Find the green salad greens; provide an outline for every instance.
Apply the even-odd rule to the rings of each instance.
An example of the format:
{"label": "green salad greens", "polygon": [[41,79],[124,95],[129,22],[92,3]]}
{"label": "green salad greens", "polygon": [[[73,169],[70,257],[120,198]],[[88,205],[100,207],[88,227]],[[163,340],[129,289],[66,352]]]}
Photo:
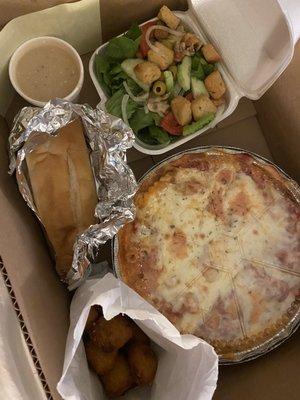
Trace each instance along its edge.
{"label": "green salad greens", "polygon": [[174,19],[171,27],[168,19],[159,14],[160,20],[152,21],[140,26],[135,22],[125,34],[110,40],[102,53],[95,56],[94,65],[94,71],[101,87],[108,99],[105,105],[107,111],[111,114],[123,119],[132,129],[140,141],[151,146],[166,146],[181,137],[195,133],[211,122],[215,117],[218,107],[224,104],[226,87],[217,66],[220,56],[211,44],[203,45],[201,41],[196,35],[185,30],[177,16],[178,26],[174,30]]}

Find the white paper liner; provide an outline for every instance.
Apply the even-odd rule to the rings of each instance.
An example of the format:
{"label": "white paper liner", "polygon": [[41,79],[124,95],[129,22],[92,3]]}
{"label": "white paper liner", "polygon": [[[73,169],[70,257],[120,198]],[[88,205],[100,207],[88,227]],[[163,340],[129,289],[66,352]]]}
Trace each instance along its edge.
{"label": "white paper liner", "polygon": [[218,358],[212,347],[204,341],[192,335],[181,335],[175,327],[160,313],[131,289],[112,275],[108,273],[101,279],[91,279],[85,282],[76,292],[71,305],[70,320],[70,327],[66,345],[65,358],[62,376],[57,386],[58,391],[64,400],[103,400],[107,398],[103,393],[100,382],[95,375],[89,370],[86,359],[82,339],[84,329],[91,305],[102,305],[104,317],[110,319],[121,313],[126,315],[135,321],[140,328],[147,334],[154,343],[154,350],[158,356],[158,368],[154,382],[151,388],[137,388],[129,391],[122,399],[127,400],[210,400],[215,390],[218,376]]}

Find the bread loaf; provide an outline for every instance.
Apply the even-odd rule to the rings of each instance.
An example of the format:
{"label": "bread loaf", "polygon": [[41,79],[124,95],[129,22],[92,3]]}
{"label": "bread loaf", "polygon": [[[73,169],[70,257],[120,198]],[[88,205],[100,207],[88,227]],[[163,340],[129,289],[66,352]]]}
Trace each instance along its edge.
{"label": "bread loaf", "polygon": [[77,119],[59,130],[58,135],[49,137],[43,144],[37,146],[26,158],[27,166],[35,204],[39,215],[55,253],[57,271],[63,280],[71,267],[73,256],[73,246],[77,236],[96,221],[94,213],[97,202],[95,183],[89,157],[88,149],[85,140],[81,121]]}

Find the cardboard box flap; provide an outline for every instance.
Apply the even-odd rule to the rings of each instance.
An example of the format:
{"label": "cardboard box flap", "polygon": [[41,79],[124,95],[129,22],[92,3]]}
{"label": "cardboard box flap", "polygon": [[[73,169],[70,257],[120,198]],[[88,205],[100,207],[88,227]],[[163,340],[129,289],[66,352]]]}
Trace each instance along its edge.
{"label": "cardboard box flap", "polygon": [[189,0],[189,8],[195,15],[199,23],[209,39],[220,50],[223,60],[238,88],[240,94],[253,99],[259,98],[274,82],[287,66],[293,55],[293,40],[290,26],[286,16],[276,0],[254,0],[250,1],[238,0]]}
{"label": "cardboard box flap", "polygon": [[4,265],[0,268],[2,275],[5,268],[5,279],[9,281],[14,293],[10,292],[12,299],[18,303],[18,308],[26,325],[26,335],[30,337],[30,342],[33,347],[54,400],[60,398],[56,391],[56,385],[61,374],[64,356],[65,340],[67,335],[69,320],[69,305],[70,295],[57,276],[54,266],[49,257],[49,252],[38,221],[21,196],[14,178],[8,175],[7,135],[9,130],[5,122],[0,116],[0,227],[0,256]]}

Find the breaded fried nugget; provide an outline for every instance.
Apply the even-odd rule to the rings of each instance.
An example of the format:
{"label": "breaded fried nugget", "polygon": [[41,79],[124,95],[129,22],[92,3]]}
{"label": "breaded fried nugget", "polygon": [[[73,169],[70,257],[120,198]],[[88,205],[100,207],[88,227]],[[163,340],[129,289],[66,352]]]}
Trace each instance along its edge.
{"label": "breaded fried nugget", "polygon": [[144,385],[152,383],[155,377],[158,362],[157,358],[155,354],[149,345],[135,342],[130,345],[128,351],[128,360],[129,364],[139,386],[140,385]]}
{"label": "breaded fried nugget", "polygon": [[93,328],[89,333],[91,340],[97,345],[102,348],[103,351],[112,351],[120,348],[123,346],[131,339],[133,332],[130,321],[129,321],[124,317],[119,315],[107,321],[104,317],[100,317],[96,322]]}
{"label": "breaded fried nugget", "polygon": [[133,342],[137,342],[146,344],[150,344],[150,340],[148,336],[133,322],[132,321],[132,325],[133,335],[131,341]]}
{"label": "breaded fried nugget", "polygon": [[106,392],[109,397],[114,397],[123,395],[126,391],[135,386],[135,382],[128,362],[122,354],[118,354],[115,363],[114,367],[107,373],[103,376],[101,378],[104,388]]}
{"label": "breaded fried nugget", "polygon": [[90,310],[86,323],[85,329],[88,333],[90,331],[96,321],[99,317],[99,306],[95,306],[95,305],[91,307]]}
{"label": "breaded fried nugget", "polygon": [[105,352],[98,347],[92,342],[88,341],[85,345],[86,356],[89,364],[98,375],[102,375],[106,373],[111,370],[114,366],[117,356],[117,351],[109,352]]}

